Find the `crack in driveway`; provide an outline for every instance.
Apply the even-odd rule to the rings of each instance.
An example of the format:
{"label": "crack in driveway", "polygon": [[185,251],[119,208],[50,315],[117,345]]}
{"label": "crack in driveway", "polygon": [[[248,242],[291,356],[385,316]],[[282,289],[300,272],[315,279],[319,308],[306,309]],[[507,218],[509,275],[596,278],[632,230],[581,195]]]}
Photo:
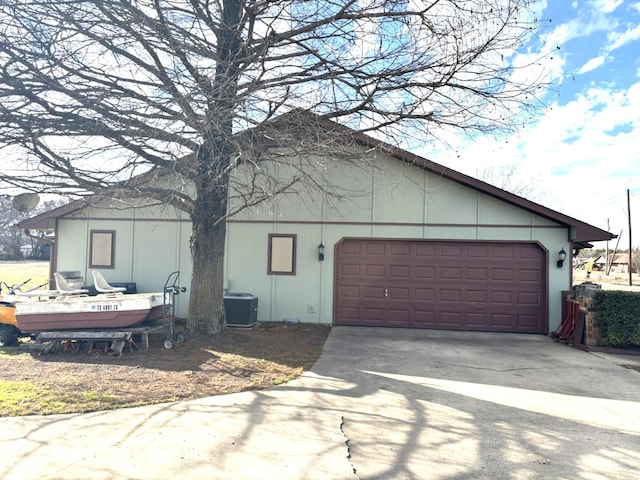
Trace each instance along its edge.
{"label": "crack in driveway", "polygon": [[344,443],[346,447],[347,453],[346,457],[351,467],[354,474],[355,478],[359,480],[359,476],[357,474],[357,470],[352,460],[350,445],[350,438],[346,434],[344,429],[345,421],[344,416],[341,416],[341,422],[339,427],[341,432],[345,439]]}

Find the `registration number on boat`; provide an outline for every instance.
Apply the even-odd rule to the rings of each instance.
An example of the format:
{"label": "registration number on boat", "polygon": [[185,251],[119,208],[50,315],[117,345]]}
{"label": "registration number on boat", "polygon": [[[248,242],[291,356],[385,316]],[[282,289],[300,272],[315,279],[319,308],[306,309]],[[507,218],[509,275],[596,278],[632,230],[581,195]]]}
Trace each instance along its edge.
{"label": "registration number on boat", "polygon": [[113,311],[118,310],[119,305],[117,304],[95,304],[97,305],[92,305],[92,310],[97,311]]}

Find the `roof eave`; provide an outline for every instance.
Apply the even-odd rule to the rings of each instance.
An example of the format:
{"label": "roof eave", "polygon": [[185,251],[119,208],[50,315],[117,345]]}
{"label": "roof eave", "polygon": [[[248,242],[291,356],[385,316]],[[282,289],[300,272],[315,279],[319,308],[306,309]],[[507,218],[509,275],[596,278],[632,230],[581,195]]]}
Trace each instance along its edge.
{"label": "roof eave", "polygon": [[76,200],[64,205],[42,213],[33,217],[24,220],[18,223],[17,226],[22,229],[47,230],[54,229],[56,226],[57,219],[62,216],[78,210],[84,207],[87,203],[83,200]]}

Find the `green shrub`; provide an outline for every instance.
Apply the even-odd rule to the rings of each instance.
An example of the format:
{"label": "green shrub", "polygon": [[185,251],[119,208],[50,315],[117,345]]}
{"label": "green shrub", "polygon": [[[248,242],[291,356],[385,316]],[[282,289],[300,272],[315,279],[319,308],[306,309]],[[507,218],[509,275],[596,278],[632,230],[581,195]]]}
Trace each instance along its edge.
{"label": "green shrub", "polygon": [[606,345],[614,347],[640,348],[640,293],[617,291],[598,291],[594,297],[594,303],[593,310],[595,323],[601,332],[603,341]]}

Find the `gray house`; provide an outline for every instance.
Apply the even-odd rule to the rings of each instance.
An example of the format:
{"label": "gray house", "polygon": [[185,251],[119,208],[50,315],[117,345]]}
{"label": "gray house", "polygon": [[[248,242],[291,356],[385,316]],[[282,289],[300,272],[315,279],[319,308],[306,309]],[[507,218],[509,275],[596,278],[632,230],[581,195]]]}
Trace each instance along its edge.
{"label": "gray house", "polygon": [[[225,262],[225,289],[231,292],[249,292],[258,297],[258,321],[279,321],[290,319],[315,323],[533,333],[548,334],[561,323],[562,293],[572,287],[571,254],[592,242],[615,238],[612,234],[405,151],[387,146],[385,153],[375,150],[375,166],[364,170],[336,159],[325,166],[325,179],[349,194],[330,198],[322,191],[308,192],[303,196],[284,195],[243,211],[229,219]],[[135,282],[139,291],[157,291],[170,271],[181,270],[181,284],[189,287],[192,266],[189,249],[190,221],[185,214],[168,206],[145,207],[113,201],[88,204],[80,200],[20,223],[23,229],[54,229],[56,234],[51,263],[52,271],[79,271],[86,280],[97,269],[111,282]],[[188,294],[178,297],[177,313],[186,317]],[[360,134],[363,149],[379,142]],[[566,252],[567,262],[559,261],[560,252]]]}

